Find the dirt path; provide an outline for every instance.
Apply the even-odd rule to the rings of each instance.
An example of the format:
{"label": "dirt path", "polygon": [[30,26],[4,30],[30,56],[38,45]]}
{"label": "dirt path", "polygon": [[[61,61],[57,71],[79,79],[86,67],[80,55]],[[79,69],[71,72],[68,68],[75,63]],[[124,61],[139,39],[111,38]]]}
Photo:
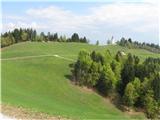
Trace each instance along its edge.
{"label": "dirt path", "polygon": [[34,111],[20,107],[17,107],[9,105],[3,105],[5,104],[1,105],[1,111],[0,118],[7,120],[70,120],[66,118],[62,118],[61,116],[55,117],[47,114]]}
{"label": "dirt path", "polygon": [[12,60],[17,60],[28,59],[33,58],[46,57],[55,57],[69,61],[75,61],[73,59],[60,56],[55,54],[56,55],[42,55],[30,56],[16,57],[9,58],[5,58],[1,59],[1,61]]}
{"label": "dirt path", "polygon": [[71,61],[75,61],[75,60],[68,58],[57,55],[52,55],[55,57],[66,60]]}

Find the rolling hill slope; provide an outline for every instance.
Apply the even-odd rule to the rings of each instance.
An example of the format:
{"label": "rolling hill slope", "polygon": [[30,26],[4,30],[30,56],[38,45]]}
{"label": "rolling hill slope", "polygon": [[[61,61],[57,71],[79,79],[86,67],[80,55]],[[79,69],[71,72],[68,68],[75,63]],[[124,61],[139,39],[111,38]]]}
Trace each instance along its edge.
{"label": "rolling hill slope", "polygon": [[[122,50],[126,53],[130,52],[139,56],[142,60],[149,56],[155,57],[159,57],[159,55],[140,49],[129,49],[118,46],[98,46],[79,43],[36,43],[26,42],[13,45],[2,50],[2,64],[1,62],[2,71],[1,76],[2,74],[2,103],[8,103],[12,105],[21,106],[28,108],[34,109],[38,111],[43,112],[57,116],[58,115],[69,118],[76,119],[93,119],[91,118],[100,119],[122,119],[141,118],[145,117],[143,115],[135,116],[130,116],[125,114],[119,110],[113,105],[98,94],[91,91],[87,91],[77,86],[71,84],[71,83],[67,76],[71,74],[70,71],[69,64],[76,60],[78,53],[81,49],[94,50],[103,52],[107,49],[109,49],[113,55],[119,50]],[[49,55],[47,56],[35,57],[31,57],[23,59],[20,59],[20,57],[33,56],[38,56],[40,55]],[[18,58],[16,59],[11,59],[9,58]],[[66,58],[65,60],[61,58]]]}

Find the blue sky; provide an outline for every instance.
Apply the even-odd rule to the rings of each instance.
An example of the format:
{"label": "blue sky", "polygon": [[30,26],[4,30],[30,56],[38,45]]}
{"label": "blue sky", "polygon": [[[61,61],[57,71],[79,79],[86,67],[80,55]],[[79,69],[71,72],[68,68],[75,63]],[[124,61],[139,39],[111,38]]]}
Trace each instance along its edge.
{"label": "blue sky", "polygon": [[12,0],[6,2],[2,2],[2,32],[12,30],[17,27],[30,27],[34,28],[39,32],[43,31],[47,33],[49,31],[54,33],[57,32],[62,35],[71,36],[72,33],[77,32],[81,36],[85,36],[90,39],[91,43],[95,43],[96,40],[99,40],[101,44],[106,44],[107,39],[109,39],[113,36],[115,40],[119,40],[122,37],[131,38],[136,41],[154,43],[159,44],[159,32],[158,9],[158,0],[154,0],[150,2],[149,0],[132,0],[132,2],[128,0],[118,1],[114,0],[102,1],[94,0],[94,2],[78,0],[77,2],[63,0],[59,1],[49,1],[45,2],[41,1],[34,2],[30,1],[29,2],[25,1],[24,2],[16,1],[10,1]]}

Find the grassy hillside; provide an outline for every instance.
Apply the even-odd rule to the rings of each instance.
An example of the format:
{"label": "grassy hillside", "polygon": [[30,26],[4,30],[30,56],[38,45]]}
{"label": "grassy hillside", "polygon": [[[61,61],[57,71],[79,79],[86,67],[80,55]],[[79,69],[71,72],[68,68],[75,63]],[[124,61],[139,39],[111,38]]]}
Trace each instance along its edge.
{"label": "grassy hillside", "polygon": [[[86,91],[77,86],[72,85],[67,77],[70,73],[71,75],[69,65],[73,61],[65,60],[57,57],[51,56],[47,57],[42,57],[22,59],[12,60],[2,60],[1,66],[2,66],[2,99],[2,103],[7,103],[18,106],[22,106],[27,108],[31,108],[41,112],[45,112],[49,114],[58,115],[75,119],[92,119],[90,118],[105,119],[109,118],[112,119],[128,119],[136,117],[137,118],[143,118],[143,115],[135,116],[130,116],[126,115],[119,110],[113,105],[109,102],[97,94],[93,92]],[[55,54],[66,58],[70,58],[76,60],[78,53],[81,49],[94,50],[103,52],[107,49],[109,49],[113,55],[119,50],[122,50],[127,53],[130,52],[139,56],[142,60],[149,56],[158,57],[158,54],[151,53],[145,50],[137,49],[129,49],[118,46],[98,46],[90,45],[79,43],[34,43],[28,42],[14,45],[6,48],[2,50],[2,59],[17,57],[20,57],[36,55],[53,55]]]}

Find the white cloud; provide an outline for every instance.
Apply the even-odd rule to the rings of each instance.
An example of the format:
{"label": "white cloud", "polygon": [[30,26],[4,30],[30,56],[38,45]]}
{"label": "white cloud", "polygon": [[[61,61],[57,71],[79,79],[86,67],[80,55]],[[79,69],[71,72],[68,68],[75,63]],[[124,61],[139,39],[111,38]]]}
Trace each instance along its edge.
{"label": "white cloud", "polygon": [[91,27],[92,29],[92,26],[90,26],[92,23],[92,21],[90,17],[88,16],[82,15],[78,15],[68,10],[65,10],[61,8],[59,8],[55,6],[49,6],[51,7],[36,9],[30,9],[27,11],[25,12],[29,15],[37,19],[37,18],[42,19],[44,19],[50,27],[51,25],[52,27],[52,29],[56,29],[62,31],[69,30],[67,29],[72,30],[77,30],[82,27],[85,28],[83,27],[87,28],[85,27]]}
{"label": "white cloud", "polygon": [[143,4],[115,4],[105,5],[98,8],[93,8],[93,14],[92,18],[95,18],[98,23],[105,23],[111,24],[114,26],[118,26],[127,27],[131,30],[138,32],[145,32],[155,30],[153,29],[157,28],[159,20],[158,22],[158,14],[159,16],[158,11],[159,9],[157,5],[149,4],[145,4],[145,3]]}
{"label": "white cloud", "polygon": [[143,0],[144,3],[148,3],[155,4],[159,4],[159,0]]}
{"label": "white cloud", "polygon": [[9,20],[25,20],[25,17],[24,16],[22,17],[23,16],[11,15],[4,15],[3,18]]}
{"label": "white cloud", "polygon": [[[145,32],[152,31],[156,32],[156,29],[155,28],[159,26],[156,26],[156,23],[155,25],[151,24],[147,24],[149,25],[141,25],[138,27],[134,27],[133,30],[137,32],[140,32],[144,33]],[[158,32],[158,31],[157,30],[157,32]]]}
{"label": "white cloud", "polygon": [[146,22],[152,22],[158,18],[158,8],[159,7],[148,4],[111,4],[107,5],[104,5],[98,8],[93,8],[93,18],[94,18],[99,21],[110,22],[110,23],[119,24],[123,24],[137,22],[145,21]]}
{"label": "white cloud", "polygon": [[35,22],[28,23],[20,21],[15,22],[17,23],[10,22],[6,24],[4,24],[2,25],[2,29],[13,30],[16,28],[29,28],[40,29],[44,28],[42,29],[48,28],[45,26],[39,25]]}
{"label": "white cloud", "polygon": [[32,9],[27,10],[26,13],[33,16],[34,17],[38,17],[36,16],[43,18],[50,18],[48,19],[56,17],[58,19],[65,19],[67,17],[72,17],[72,13],[70,11],[61,9],[61,8],[54,6],[50,6],[46,8]]}
{"label": "white cloud", "polygon": [[[43,19],[45,20],[48,25],[48,26],[57,28],[57,30],[64,30],[73,29],[77,30],[87,28],[95,28],[99,27],[98,25],[107,23],[109,24],[113,24],[113,26],[118,25],[123,25],[123,26],[136,23],[137,22],[139,22],[143,24],[141,27],[145,25],[145,24],[151,26],[155,27],[155,23],[156,25],[158,21],[158,6],[151,4],[143,4],[119,3],[109,4],[103,5],[98,7],[90,8],[90,14],[82,15],[78,15],[71,11],[60,8],[55,6],[51,6],[46,8],[34,9],[29,9],[26,13],[31,16],[36,18]],[[135,26],[129,25],[133,28]],[[136,28],[137,30],[137,25]]]}

